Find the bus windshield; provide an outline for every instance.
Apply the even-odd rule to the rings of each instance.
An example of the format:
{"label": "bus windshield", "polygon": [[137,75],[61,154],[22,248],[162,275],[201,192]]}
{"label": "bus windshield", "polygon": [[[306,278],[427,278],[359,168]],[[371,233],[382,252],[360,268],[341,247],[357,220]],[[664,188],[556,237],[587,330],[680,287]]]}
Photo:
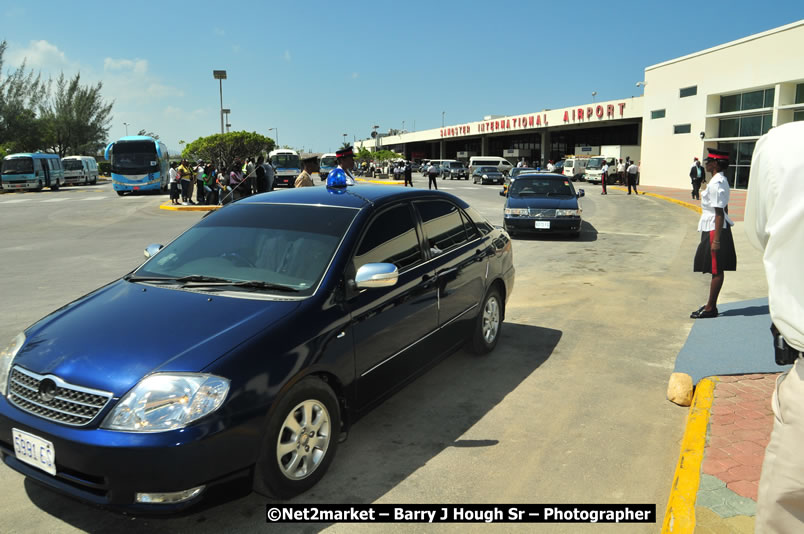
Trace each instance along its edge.
{"label": "bus windshield", "polygon": [[111,158],[111,171],[118,174],[144,174],[159,170],[159,163],[154,142],[152,141],[118,141],[113,148]]}
{"label": "bus windshield", "polygon": [[331,157],[325,157],[321,159],[320,164],[321,167],[331,168],[337,166],[337,159],[334,157],[329,156]]}
{"label": "bus windshield", "polygon": [[271,157],[271,163],[275,169],[280,169],[300,169],[300,159],[298,155],[292,154],[279,154]]}
{"label": "bus windshield", "polygon": [[2,160],[2,175],[21,174],[29,174],[33,173],[33,162],[32,158],[14,158]]}
{"label": "bus windshield", "polygon": [[64,169],[72,171],[79,170],[77,171],[83,170],[83,166],[81,160],[63,160]]}

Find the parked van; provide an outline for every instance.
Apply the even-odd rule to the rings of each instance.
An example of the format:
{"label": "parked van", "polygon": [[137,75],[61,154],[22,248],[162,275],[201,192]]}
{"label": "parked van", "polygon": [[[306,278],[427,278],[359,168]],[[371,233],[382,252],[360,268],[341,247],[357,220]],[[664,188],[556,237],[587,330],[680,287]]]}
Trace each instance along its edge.
{"label": "parked van", "polygon": [[573,157],[565,159],[563,167],[563,174],[568,177],[573,181],[583,179],[586,168],[588,162],[588,158],[582,158]]}
{"label": "parked van", "polygon": [[502,157],[492,156],[474,156],[470,158],[469,165],[469,173],[470,177],[476,167],[487,166],[494,166],[506,176],[510,172],[513,166],[508,160]]}
{"label": "parked van", "polygon": [[2,187],[6,190],[19,190],[32,189],[40,192],[45,186],[54,191],[58,190],[60,185],[64,183],[64,174],[60,158],[57,154],[39,153],[20,153],[8,155],[4,158],[2,164]]}
{"label": "parked van", "polygon": [[64,184],[67,185],[81,184],[85,185],[92,184],[96,184],[98,179],[98,168],[97,163],[94,157],[86,156],[69,156],[61,159],[64,170]]}

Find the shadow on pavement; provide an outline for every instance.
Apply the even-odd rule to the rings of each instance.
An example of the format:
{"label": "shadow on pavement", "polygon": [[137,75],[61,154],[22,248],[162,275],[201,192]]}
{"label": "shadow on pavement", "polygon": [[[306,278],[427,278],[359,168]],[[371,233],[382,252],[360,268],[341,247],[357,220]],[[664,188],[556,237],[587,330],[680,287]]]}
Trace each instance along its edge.
{"label": "shadow on pavement", "polygon": [[752,306],[744,308],[738,309],[733,309],[721,312],[719,315],[723,317],[734,316],[745,316],[749,317],[752,316],[769,315],[769,306],[765,305],[766,306]]}
{"label": "shadow on pavement", "polygon": [[[311,505],[329,503],[358,504],[377,500],[448,448],[496,447],[502,432],[471,439],[460,438],[550,357],[562,336],[562,331],[506,322],[503,326],[498,347],[489,355],[477,356],[460,349],[379,406],[355,424],[347,441],[341,444],[330,470],[314,488],[287,503]],[[226,503],[219,500],[180,517],[137,517],[119,514],[72,500],[26,479],[24,488],[32,502],[45,512],[83,531],[90,532],[191,531],[195,533],[212,532],[254,531],[265,528],[266,505],[273,502],[254,493],[244,496],[233,488]],[[281,525],[282,532],[318,532],[328,527],[331,523]]]}

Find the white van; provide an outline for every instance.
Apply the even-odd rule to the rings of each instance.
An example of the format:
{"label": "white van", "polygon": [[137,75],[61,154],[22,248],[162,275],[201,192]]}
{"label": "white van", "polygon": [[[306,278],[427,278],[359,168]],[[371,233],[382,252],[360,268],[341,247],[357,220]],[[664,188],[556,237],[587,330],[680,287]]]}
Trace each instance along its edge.
{"label": "white van", "polygon": [[502,157],[492,156],[474,156],[470,158],[469,165],[469,175],[471,176],[475,168],[482,166],[494,166],[501,172],[506,175],[509,174],[513,166],[508,160]]}
{"label": "white van", "polygon": [[70,185],[81,184],[85,185],[92,184],[96,184],[98,179],[98,168],[97,163],[94,157],[86,156],[68,156],[61,159],[64,170],[64,185]]}
{"label": "white van", "polygon": [[583,178],[586,168],[588,162],[588,158],[567,158],[564,163],[563,174],[568,177],[573,181],[576,181]]}

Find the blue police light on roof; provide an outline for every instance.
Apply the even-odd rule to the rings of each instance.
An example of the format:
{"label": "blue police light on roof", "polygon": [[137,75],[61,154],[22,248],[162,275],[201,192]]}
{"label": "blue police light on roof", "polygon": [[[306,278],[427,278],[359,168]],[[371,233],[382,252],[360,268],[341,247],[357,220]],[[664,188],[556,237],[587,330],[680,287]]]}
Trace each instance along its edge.
{"label": "blue police light on roof", "polygon": [[327,187],[331,187],[344,188],[347,186],[347,177],[345,172],[340,168],[336,168],[328,174],[327,181]]}

